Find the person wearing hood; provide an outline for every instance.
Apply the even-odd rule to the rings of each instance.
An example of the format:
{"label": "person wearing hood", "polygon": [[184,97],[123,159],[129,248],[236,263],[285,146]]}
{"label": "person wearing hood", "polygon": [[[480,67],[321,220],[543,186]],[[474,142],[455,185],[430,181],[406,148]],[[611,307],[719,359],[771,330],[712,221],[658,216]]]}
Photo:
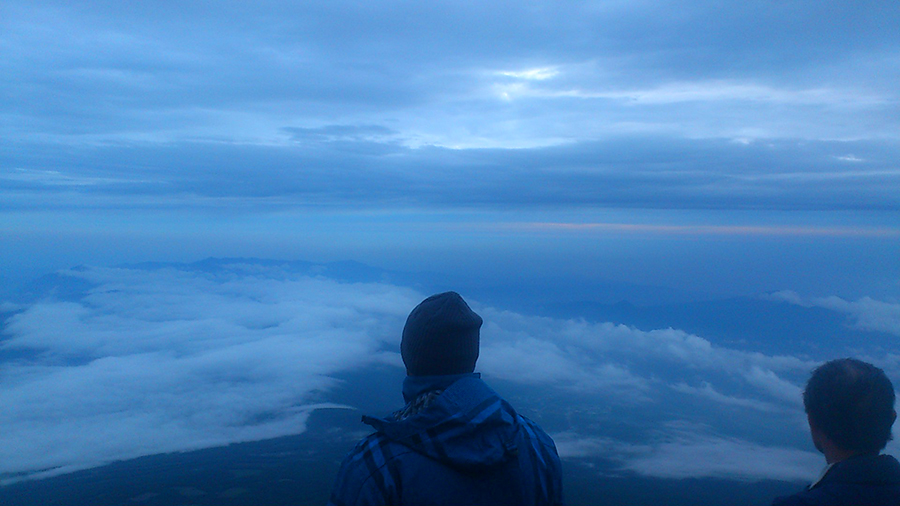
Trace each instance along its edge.
{"label": "person wearing hood", "polygon": [[486,505],[497,506],[562,505],[561,466],[554,442],[537,424],[519,414],[473,372],[479,353],[480,329],[483,321],[456,292],[446,292],[426,298],[410,314],[402,333],[401,354],[407,372],[402,391],[406,405],[386,418],[362,417],[376,431],[361,441],[345,459],[337,476],[329,502],[329,506],[388,505]]}

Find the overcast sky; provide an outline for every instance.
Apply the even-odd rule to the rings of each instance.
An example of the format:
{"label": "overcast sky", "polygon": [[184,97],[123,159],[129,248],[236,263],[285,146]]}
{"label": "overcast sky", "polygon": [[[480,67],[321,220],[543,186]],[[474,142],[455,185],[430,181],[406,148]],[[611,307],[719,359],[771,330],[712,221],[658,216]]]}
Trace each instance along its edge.
{"label": "overcast sky", "polygon": [[[612,302],[636,293],[689,300],[764,293],[784,304],[842,314],[852,326],[895,336],[900,319],[900,2],[883,0],[697,1],[502,2],[80,1],[4,0],[0,5],[0,309],[8,314],[0,350],[39,356],[1,364],[0,476],[67,471],[121,458],[297,433],[342,372],[398,361],[395,347],[403,317],[426,294],[401,283],[343,284],[331,279],[290,276],[268,267],[223,278],[183,269],[151,271],[110,266],[145,261],[192,262],[209,256],[360,261],[391,269],[431,272],[449,285],[505,293]],[[633,423],[656,423],[625,438],[572,426],[555,435],[567,460],[606,455],[624,469],[651,476],[805,479],[821,461],[809,446],[796,396],[812,364],[829,356],[778,356],[724,346],[676,328],[639,330],[604,322],[542,317],[473,299],[488,323],[480,367],[493,379],[529,389],[614,402]],[[85,298],[4,303],[30,277],[87,263],[64,276],[96,283]],[[896,349],[872,355],[897,378]],[[786,429],[773,437],[753,431],[774,418]],[[46,452],[36,434],[54,443]]]}
{"label": "overcast sky", "polygon": [[[496,2],[60,2],[10,0],[0,8],[0,233],[10,247],[1,260],[9,278],[77,264],[157,259],[186,261],[228,255],[385,260],[453,242],[458,255],[483,245],[484,225],[510,222],[517,232],[504,246],[520,250],[550,226],[589,225],[567,232],[580,237],[622,225],[654,239],[701,228],[700,235],[850,237],[879,238],[879,246],[855,244],[851,249],[891,249],[900,237],[900,90],[900,6],[886,1]],[[855,262],[884,265],[878,256]]]}

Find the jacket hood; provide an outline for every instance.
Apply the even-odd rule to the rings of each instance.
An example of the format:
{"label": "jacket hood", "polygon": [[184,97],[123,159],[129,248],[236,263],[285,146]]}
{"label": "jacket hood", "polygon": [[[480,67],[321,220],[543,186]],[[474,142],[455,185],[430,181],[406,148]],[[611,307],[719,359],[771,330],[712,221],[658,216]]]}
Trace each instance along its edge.
{"label": "jacket hood", "polygon": [[404,445],[419,453],[458,469],[475,470],[494,466],[504,462],[517,453],[516,442],[519,429],[518,416],[512,407],[502,399],[475,374],[468,374],[449,377],[411,377],[408,384],[404,384],[404,395],[408,402],[418,394],[427,392],[429,388],[435,385],[439,388],[452,381],[425,409],[405,419],[363,417],[363,421],[391,440]]}

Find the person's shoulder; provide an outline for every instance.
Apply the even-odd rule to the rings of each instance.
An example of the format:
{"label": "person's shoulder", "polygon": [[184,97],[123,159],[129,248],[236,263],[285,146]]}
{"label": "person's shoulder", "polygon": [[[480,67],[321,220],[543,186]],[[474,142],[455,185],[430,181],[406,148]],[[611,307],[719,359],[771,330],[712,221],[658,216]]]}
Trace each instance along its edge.
{"label": "person's shoulder", "polygon": [[793,496],[778,497],[772,502],[771,506],[808,506],[809,503],[803,501],[795,495]]}
{"label": "person's shoulder", "polygon": [[542,483],[541,488],[545,494],[545,504],[561,505],[563,501],[562,496],[562,467],[556,446],[551,437],[535,422],[521,414],[517,414],[520,432],[524,437],[529,448],[528,452],[538,465],[542,472],[537,474],[538,480]]}
{"label": "person's shoulder", "polygon": [[521,415],[517,415],[519,422],[521,432],[538,461],[542,463],[551,474],[560,474],[561,463],[555,443],[551,437],[536,423],[528,418]]}
{"label": "person's shoulder", "polygon": [[556,447],[554,442],[550,436],[535,422],[528,418],[520,414],[517,414],[520,426],[524,429],[527,438],[533,440],[538,443],[553,448],[556,452]]}
{"label": "person's shoulder", "polygon": [[772,506],[835,506],[858,505],[876,506],[887,505],[895,506],[900,503],[900,489],[895,485],[870,485],[855,483],[833,482],[825,482],[811,489],[789,496],[778,498],[773,501]]}
{"label": "person's shoulder", "polygon": [[375,432],[360,440],[357,444],[349,453],[345,459],[342,467],[362,467],[371,472],[375,468],[379,468],[385,465],[392,460],[406,453],[412,452],[412,450],[401,444],[392,440],[380,432]]}
{"label": "person's shoulder", "polygon": [[344,462],[355,461],[361,459],[366,453],[371,452],[373,447],[380,445],[386,438],[384,435],[378,432],[374,432],[361,439],[347,455]]}
{"label": "person's shoulder", "polygon": [[335,481],[330,500],[330,505],[356,504],[370,496],[375,498],[390,497],[395,488],[391,483],[391,466],[396,466],[395,461],[404,455],[413,451],[393,441],[380,432],[375,432],[362,439],[349,453],[344,459]]}
{"label": "person's shoulder", "polygon": [[366,482],[372,478],[372,473],[366,459],[370,458],[372,444],[377,444],[381,436],[377,433],[373,433],[359,441],[351,451],[345,457],[337,474],[328,504],[328,506],[342,506],[356,503]]}
{"label": "person's shoulder", "polygon": [[811,506],[817,504],[816,502],[811,502],[807,492],[802,492],[797,494],[777,498],[772,502],[772,506]]}
{"label": "person's shoulder", "polygon": [[772,506],[829,506],[847,504],[842,498],[841,489],[839,484],[836,488],[834,484],[824,484],[811,489],[807,489],[792,495],[778,498],[773,501]]}

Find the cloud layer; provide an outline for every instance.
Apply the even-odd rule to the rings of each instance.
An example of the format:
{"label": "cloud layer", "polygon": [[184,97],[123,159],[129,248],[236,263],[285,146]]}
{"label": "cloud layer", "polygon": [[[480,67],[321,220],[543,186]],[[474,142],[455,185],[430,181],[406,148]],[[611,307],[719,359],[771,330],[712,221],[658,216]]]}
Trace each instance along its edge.
{"label": "cloud layer", "polygon": [[[303,432],[310,411],[334,405],[330,397],[339,375],[383,363],[402,368],[397,350],[404,317],[426,294],[387,283],[350,283],[294,271],[278,265],[235,261],[206,272],[185,267],[87,268],[63,272],[61,280],[87,282],[85,295],[67,299],[50,297],[8,310],[18,311],[6,321],[0,353],[18,353],[0,364],[0,422],[0,475],[5,481],[60,473],[142,455],[200,448]],[[676,329],[643,331],[617,324],[536,317],[472,303],[485,320],[479,369],[488,380],[514,396],[525,412],[547,417],[565,458],[612,461],[616,470],[661,477],[712,476],[745,479],[800,479],[815,471],[804,428],[799,388],[815,361],[736,350]],[[690,466],[674,464],[688,454],[693,455]],[[385,412],[393,407],[394,397],[383,400]]]}
{"label": "cloud layer", "polygon": [[335,384],[332,374],[382,361],[397,363],[395,328],[418,297],[410,290],[386,285],[342,284],[325,279],[305,278],[275,280],[250,273],[218,279],[176,270],[149,271],[118,269],[93,269],[67,274],[98,285],[82,301],[70,302],[47,300],[32,305],[9,320],[1,349],[33,350],[34,358],[4,363],[0,372],[3,434],[0,438],[0,475],[10,477],[22,473],[61,472],[141,455],[207,447],[302,432],[309,412],[322,406],[322,394]]}
{"label": "cloud layer", "polygon": [[561,434],[556,436],[557,446],[562,459],[578,460],[593,457],[604,457],[618,463],[618,472],[629,471],[652,477],[671,479],[694,478],[718,478],[753,481],[765,479],[791,481],[812,481],[822,464],[822,457],[814,452],[792,448],[766,446],[732,437],[725,437],[704,432],[702,427],[681,427],[677,424],[670,424],[648,441],[641,444],[631,444],[603,438],[586,438],[573,434]]}

